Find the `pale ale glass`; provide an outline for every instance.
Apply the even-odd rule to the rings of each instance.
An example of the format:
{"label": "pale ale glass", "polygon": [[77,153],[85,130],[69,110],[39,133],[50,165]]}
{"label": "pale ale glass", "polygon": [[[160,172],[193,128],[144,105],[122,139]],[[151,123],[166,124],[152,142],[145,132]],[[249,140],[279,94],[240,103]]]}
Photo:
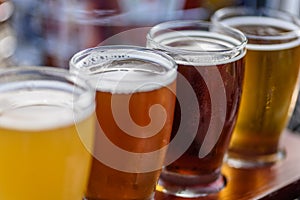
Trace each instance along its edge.
{"label": "pale ale glass", "polygon": [[94,90],[82,79],[76,76],[72,75],[66,70],[59,70],[54,68],[42,67],[18,67],[0,71],[0,159],[1,163],[0,168],[0,199],[11,200],[81,200],[86,189],[91,162],[91,156],[90,152],[92,149],[94,133]]}
{"label": "pale ale glass", "polygon": [[173,57],[178,65],[177,92],[177,97],[172,134],[173,141],[179,138],[175,145],[170,145],[165,165],[160,178],[157,190],[183,197],[191,197],[204,196],[211,193],[215,193],[225,187],[225,180],[221,173],[221,168],[224,155],[227,149],[233,128],[235,124],[241,93],[244,70],[244,62],[245,48],[247,40],[241,32],[226,27],[216,26],[207,22],[193,21],[172,21],[159,24],[153,27],[148,34],[147,41],[148,47],[158,49],[167,53]]}
{"label": "pale ale glass", "polygon": [[242,99],[236,127],[233,134],[229,149],[227,162],[232,166],[237,167],[250,168],[269,165],[273,164],[285,157],[284,147],[280,147],[280,140],[283,130],[286,126],[290,116],[292,113],[298,92],[298,75],[300,63],[300,23],[299,19],[286,13],[267,9],[261,9],[257,10],[249,8],[224,8],[216,12],[212,17],[212,21],[222,23],[241,30],[245,34],[248,39],[245,72],[245,76]]}
{"label": "pale ale glass", "polygon": [[153,198],[157,181],[162,167],[170,137],[173,120],[175,101],[175,92],[177,69],[177,65],[171,58],[162,53],[140,47],[128,46],[100,46],[90,49],[84,50],[74,55],[70,62],[70,70],[85,76],[96,89],[96,112],[98,120],[94,155],[86,199],[91,200],[98,200],[102,199],[111,200],[147,200]]}

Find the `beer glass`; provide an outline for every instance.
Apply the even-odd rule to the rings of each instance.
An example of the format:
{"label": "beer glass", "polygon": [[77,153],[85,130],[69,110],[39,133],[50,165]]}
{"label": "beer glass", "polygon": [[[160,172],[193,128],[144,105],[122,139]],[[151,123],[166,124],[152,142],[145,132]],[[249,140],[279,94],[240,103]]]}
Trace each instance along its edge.
{"label": "beer glass", "polygon": [[289,118],[292,113],[298,92],[297,82],[300,63],[300,20],[289,14],[279,11],[262,8],[257,10],[249,8],[225,8],[217,11],[212,17],[212,21],[221,23],[239,29],[248,37],[247,52],[245,59],[245,75],[242,99],[236,127],[233,134],[229,149],[227,162],[233,167],[252,168],[272,165],[285,157],[284,147],[280,146],[280,140],[283,130],[286,126]]}
{"label": "beer glass", "polygon": [[172,133],[172,141],[175,140],[174,145],[169,145],[165,164],[156,190],[182,197],[196,197],[218,192],[225,186],[225,181],[221,171],[221,167],[224,155],[227,149],[233,128],[237,117],[242,87],[244,68],[244,63],[245,47],[247,40],[245,36],[239,31],[226,27],[218,26],[207,22],[185,20],[181,21],[171,21],[156,25],[149,32],[147,38],[147,45],[152,48],[161,50],[172,56],[178,64],[177,95]]}
{"label": "beer glass", "polygon": [[21,199],[24,200],[68,200],[72,199],[77,200],[82,200],[87,184],[91,161],[91,153],[94,135],[95,114],[94,91],[86,81],[64,70],[47,67],[11,67],[13,68],[0,70],[0,159],[1,163],[0,168],[0,199],[11,200]]}
{"label": "beer glass", "polygon": [[104,199],[111,200],[135,199],[144,200],[152,199],[155,192],[155,187],[162,167],[171,133],[176,96],[175,91],[177,71],[177,66],[173,59],[165,54],[141,47],[116,45],[118,46],[101,46],[81,51],[74,55],[70,62],[70,70],[84,75],[96,89],[96,112],[98,121],[93,162],[86,198],[90,200]]}

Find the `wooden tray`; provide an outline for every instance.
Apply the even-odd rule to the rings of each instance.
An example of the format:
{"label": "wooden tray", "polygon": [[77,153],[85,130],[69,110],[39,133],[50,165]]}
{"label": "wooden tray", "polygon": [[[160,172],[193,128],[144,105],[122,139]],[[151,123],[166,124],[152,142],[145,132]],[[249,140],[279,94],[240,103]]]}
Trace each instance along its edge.
{"label": "wooden tray", "polygon": [[[285,148],[288,156],[282,161],[273,166],[255,169],[238,169],[232,168],[224,164],[222,172],[227,177],[227,184],[225,188],[217,194],[199,198],[195,198],[192,200],[247,200],[252,199],[275,200],[294,200],[295,198],[300,196],[300,134],[296,134],[287,130],[283,133],[282,140],[282,144]],[[167,195],[157,192],[154,200],[188,200],[185,198],[181,198]]]}

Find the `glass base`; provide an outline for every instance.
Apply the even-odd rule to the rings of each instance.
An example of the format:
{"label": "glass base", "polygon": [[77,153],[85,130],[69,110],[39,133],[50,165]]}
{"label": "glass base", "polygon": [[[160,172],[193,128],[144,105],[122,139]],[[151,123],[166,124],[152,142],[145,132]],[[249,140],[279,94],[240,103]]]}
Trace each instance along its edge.
{"label": "glass base", "polygon": [[235,153],[230,152],[229,151],[225,157],[225,162],[230,166],[236,168],[243,168],[247,169],[263,167],[270,166],[282,160],[286,157],[286,153],[285,149],[279,149],[277,153],[267,155],[251,156],[246,156]]}
{"label": "glass base", "polygon": [[204,182],[209,179],[209,176],[199,176],[181,175],[176,173],[164,172],[160,177],[159,181],[156,187],[156,190],[160,192],[180,197],[187,198],[194,198],[199,197],[206,196],[210,194],[219,192],[221,190],[225,187],[226,183],[226,179],[222,174],[218,173],[217,178],[214,174],[214,180],[209,182],[210,183]]}

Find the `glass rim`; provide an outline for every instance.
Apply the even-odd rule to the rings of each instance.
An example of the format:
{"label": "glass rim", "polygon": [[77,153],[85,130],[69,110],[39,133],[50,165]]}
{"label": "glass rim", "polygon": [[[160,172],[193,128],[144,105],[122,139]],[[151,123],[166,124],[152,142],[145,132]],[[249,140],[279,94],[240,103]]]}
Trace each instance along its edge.
{"label": "glass rim", "polygon": [[[160,49],[162,50],[169,51],[169,52],[184,55],[198,55],[199,53],[204,54],[209,54],[213,53],[220,54],[229,54],[232,52],[236,52],[240,51],[245,48],[248,40],[244,34],[240,31],[231,27],[220,24],[216,24],[211,22],[200,20],[171,20],[173,21],[168,21],[160,23],[152,27],[147,34],[147,43],[150,42]],[[158,41],[155,40],[154,34],[158,31],[162,30],[166,30],[174,28],[186,27],[190,27],[192,26],[199,27],[203,26],[210,27],[208,26],[218,27],[226,30],[241,37],[241,39],[237,45],[229,49],[219,50],[189,50],[181,49],[162,44]]]}
{"label": "glass rim", "polygon": [[[94,90],[90,83],[79,74],[72,73],[65,69],[61,68],[54,67],[48,66],[11,66],[13,67],[6,68],[2,70],[0,70],[0,78],[4,78],[0,81],[0,88],[3,83],[7,84],[11,82],[15,82],[19,80],[32,81],[39,80],[43,81],[44,80],[43,76],[55,77],[60,79],[48,79],[51,81],[59,81],[63,80],[70,84],[71,87],[75,87],[80,88],[81,88],[83,92],[79,95],[86,97],[88,94],[89,98],[89,105],[93,106],[94,98]],[[13,76],[17,77],[20,76],[29,75],[31,74],[35,74],[41,77],[40,79],[16,79],[10,80],[9,77],[9,76]],[[9,80],[9,81],[5,83],[5,81]],[[74,93],[75,89],[75,88],[73,90]]]}
{"label": "glass rim", "polygon": [[[147,59],[143,59],[141,58],[137,55],[132,57],[123,55],[121,56],[114,55],[114,57],[108,58],[107,57],[108,61],[111,60],[115,59],[121,61],[131,59],[140,59],[145,61],[162,65],[167,71],[168,72],[173,70],[177,70],[177,65],[175,61],[174,61],[172,57],[163,52],[148,48],[139,46],[129,45],[107,45],[103,46],[98,46],[90,48],[85,49],[74,54],[71,58],[69,62],[70,69],[71,68],[73,68],[81,71],[82,67],[75,66],[81,59],[86,58],[84,57],[93,53],[109,53],[110,51],[116,54],[119,53],[133,53],[137,52],[144,53],[147,57]],[[156,59],[156,60],[151,56],[155,55],[162,59],[164,59],[164,63],[166,64],[163,64]],[[104,73],[107,68],[106,68],[102,68]]]}
{"label": "glass rim", "polygon": [[82,75],[90,81],[96,91],[104,91],[114,93],[124,93],[143,92],[157,89],[158,88],[164,87],[172,83],[177,78],[177,64],[172,57],[162,52],[144,47],[128,45],[107,45],[103,46],[98,46],[86,49],[78,52],[71,58],[69,63],[70,69],[74,73],[78,73]]}
{"label": "glass rim", "polygon": [[72,73],[65,69],[56,67],[48,66],[28,65],[30,66],[11,66],[11,67],[0,70],[0,76],[10,75],[27,74],[39,72],[40,75],[48,75],[61,77],[67,79],[65,80],[70,80],[74,82],[71,83],[78,83],[74,80],[80,80],[80,83],[87,84],[87,88],[89,91],[89,84],[84,78],[79,75]]}
{"label": "glass rim", "polygon": [[[35,115],[28,112],[29,116],[36,116],[32,119],[37,120],[37,125],[32,123],[24,118],[20,118],[20,122],[17,127],[13,124],[12,117],[8,118],[8,124],[5,125],[6,121],[1,121],[1,126],[18,130],[21,129],[32,131],[47,130],[55,128],[67,127],[73,124],[77,127],[77,123],[89,118],[95,112],[95,91],[89,83],[78,75],[70,73],[67,69],[45,66],[12,66],[12,67],[0,70],[0,95],[1,101],[8,101],[6,106],[0,108],[1,112],[3,112],[5,117],[5,112],[16,109],[17,112],[19,108],[24,108],[33,106],[36,111],[41,114]],[[39,111],[39,107],[36,106],[46,106],[46,108],[57,109],[67,113],[62,115],[59,112],[56,114],[51,112],[51,115],[46,120],[37,116],[41,116],[44,110]],[[9,95],[14,95],[11,101],[8,98],[12,97]],[[57,114],[61,116],[56,117]]]}
{"label": "glass rim", "polygon": [[[279,19],[284,20],[288,19],[290,20],[286,22],[293,24],[298,29],[289,30],[291,31],[286,31],[277,35],[263,35],[245,34],[248,38],[259,40],[259,39],[272,41],[270,40],[275,40],[286,39],[284,40],[292,39],[296,37],[300,37],[300,20],[297,16],[287,12],[281,10],[277,10],[270,8],[262,7],[256,8],[244,6],[232,6],[230,7],[225,7],[218,10],[214,12],[215,13],[211,16],[211,20],[213,23],[222,24],[220,25],[230,26],[225,24],[224,24],[220,18],[225,17],[231,18],[232,17],[266,17],[274,19]],[[280,28],[282,27],[277,26]]]}
{"label": "glass rim", "polygon": [[0,7],[2,11],[2,8],[5,12],[6,11],[5,13],[0,16],[0,24],[4,23],[11,19],[11,17],[12,17],[15,10],[15,8],[14,4],[10,1],[3,1],[1,2],[0,0]]}

